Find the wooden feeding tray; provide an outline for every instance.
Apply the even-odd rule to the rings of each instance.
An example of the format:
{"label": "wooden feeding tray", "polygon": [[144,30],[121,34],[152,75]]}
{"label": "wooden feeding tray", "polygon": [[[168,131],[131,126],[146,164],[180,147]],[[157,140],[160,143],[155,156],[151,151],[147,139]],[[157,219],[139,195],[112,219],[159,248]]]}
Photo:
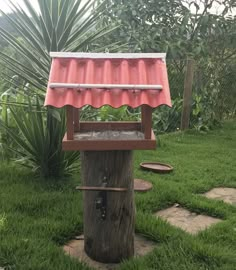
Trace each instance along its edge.
{"label": "wooden feeding tray", "polygon": [[172,171],[173,171],[173,167],[171,165],[158,162],[144,162],[139,164],[142,169],[149,170],[160,173],[168,173]]}
{"label": "wooden feeding tray", "polygon": [[63,150],[91,150],[95,151],[114,150],[124,150],[147,149],[156,149],[156,138],[152,130],[150,139],[145,139],[145,136],[141,129],[141,123],[129,122],[130,123],[104,122],[105,123],[99,122],[81,122],[79,131],[75,130],[73,140],[68,140],[66,133],[63,140],[62,145]]}
{"label": "wooden feeding tray", "polygon": [[62,146],[63,150],[68,151],[96,151],[119,150],[133,150],[156,149],[156,139],[151,126],[152,108],[144,104],[142,107],[142,122],[84,122],[79,121],[79,110],[70,106],[67,106],[67,131],[63,139]]}

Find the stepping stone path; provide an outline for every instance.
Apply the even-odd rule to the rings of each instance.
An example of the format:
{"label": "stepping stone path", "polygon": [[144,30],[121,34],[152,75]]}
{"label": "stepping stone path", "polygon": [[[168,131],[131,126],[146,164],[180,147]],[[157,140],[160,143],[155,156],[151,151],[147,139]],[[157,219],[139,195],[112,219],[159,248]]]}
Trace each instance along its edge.
{"label": "stepping stone path", "polygon": [[[76,240],[73,240],[66,244],[63,248],[64,252],[70,256],[75,258],[82,262],[87,264],[90,267],[101,270],[111,270],[116,268],[120,265],[118,264],[107,264],[98,262],[93,260],[89,257],[87,255],[84,250],[84,236],[82,236],[76,237]],[[136,235],[135,236],[134,242],[135,248],[135,256],[143,256],[150,252],[156,247],[156,243],[148,240],[143,237]]]}
{"label": "stepping stone path", "polygon": [[203,195],[207,197],[207,198],[219,200],[221,200],[227,203],[231,204],[236,205],[236,188],[225,188],[221,187],[219,188],[214,188],[208,192]]}
{"label": "stepping stone path", "polygon": [[[181,207],[177,204],[171,207],[157,212],[155,216],[159,217],[167,221],[172,225],[176,226],[191,234],[196,234],[200,231],[206,229],[212,225],[222,221],[221,219],[215,218],[208,216],[194,213],[187,210]],[[104,270],[111,270],[117,268],[120,264],[106,264],[98,262],[93,260],[87,256],[84,250],[84,241],[83,236],[80,236],[66,244],[63,248],[65,253],[72,257],[79,259],[82,262],[95,269]],[[214,188],[208,192],[203,195],[211,199],[221,200],[227,203],[231,204],[236,205],[236,188]],[[135,238],[135,256],[143,256],[152,251],[156,246],[154,242],[146,240],[146,239],[140,236],[136,235]],[[0,267],[0,270],[4,270],[5,269]]]}
{"label": "stepping stone path", "polygon": [[212,225],[217,223],[221,221],[221,219],[215,218],[209,216],[197,214],[189,211],[181,207],[177,204],[169,208],[159,211],[154,215],[161,218],[162,218],[167,221],[172,225],[176,226],[191,234],[196,234],[200,231],[205,229]]}

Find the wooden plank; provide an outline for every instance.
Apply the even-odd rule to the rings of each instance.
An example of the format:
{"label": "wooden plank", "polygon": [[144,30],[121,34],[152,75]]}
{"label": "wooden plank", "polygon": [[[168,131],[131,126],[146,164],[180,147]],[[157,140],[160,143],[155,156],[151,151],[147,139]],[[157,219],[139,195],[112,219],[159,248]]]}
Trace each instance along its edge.
{"label": "wooden plank", "polygon": [[150,106],[146,105],[142,105],[141,109],[142,125],[142,130],[144,134],[146,140],[147,139],[151,139],[152,121],[152,108]]}
{"label": "wooden plank", "polygon": [[66,123],[67,129],[67,140],[73,140],[74,136],[74,132],[73,115],[73,107],[69,105],[67,105],[66,108],[66,117],[67,125]]}
{"label": "wooden plank", "polygon": [[65,135],[62,144],[62,149],[65,151],[91,151],[120,150],[149,150],[156,149],[156,139],[154,134],[152,130],[151,132],[151,139],[135,140],[81,140],[69,140],[67,139],[67,135]]}
{"label": "wooden plank", "polygon": [[[134,130],[141,131],[141,123],[139,122],[125,122],[127,121],[121,122],[112,122],[114,121],[108,122],[97,122],[83,121],[85,122],[80,122],[80,130],[81,132],[86,131],[93,131],[112,130],[118,130],[116,131],[123,130]],[[77,131],[77,130],[78,129],[74,130]]]}
{"label": "wooden plank", "polygon": [[188,59],[187,61],[185,77],[184,86],[183,102],[183,106],[181,120],[181,130],[184,130],[189,128],[190,117],[191,109],[192,90],[192,89],[194,73],[194,60],[192,59]]}
{"label": "wooden plank", "polygon": [[125,192],[91,191],[83,191],[84,243],[84,247],[85,251],[89,257],[97,261],[105,263],[117,263],[125,259],[131,258],[134,254],[134,237],[135,211],[133,182],[133,155],[132,151],[86,151],[81,153],[81,172],[82,184],[85,186],[102,186],[106,185],[113,186],[125,186],[128,190]]}

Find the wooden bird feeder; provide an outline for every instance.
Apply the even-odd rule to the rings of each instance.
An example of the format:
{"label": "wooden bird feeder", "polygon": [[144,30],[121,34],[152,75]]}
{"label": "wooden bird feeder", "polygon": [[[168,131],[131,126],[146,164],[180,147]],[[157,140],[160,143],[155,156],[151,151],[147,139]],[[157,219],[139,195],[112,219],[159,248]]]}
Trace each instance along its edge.
{"label": "wooden bird feeder", "polygon": [[[148,53],[144,54],[131,53],[127,54],[121,53],[114,54],[110,53],[51,53],[52,63],[45,104],[59,108],[66,105],[67,130],[62,143],[63,151],[81,151],[81,170],[82,186],[78,188],[83,191],[85,252],[92,258],[100,262],[113,263],[126,259],[134,255],[134,210],[133,187],[133,169],[132,150],[141,149],[156,149],[156,143],[155,136],[152,130],[152,108],[162,105],[171,105],[168,81],[165,60],[165,54]],[[118,108],[124,105],[134,108],[141,107],[141,122],[93,122],[79,121],[79,109],[87,105],[97,108],[106,105]]]}

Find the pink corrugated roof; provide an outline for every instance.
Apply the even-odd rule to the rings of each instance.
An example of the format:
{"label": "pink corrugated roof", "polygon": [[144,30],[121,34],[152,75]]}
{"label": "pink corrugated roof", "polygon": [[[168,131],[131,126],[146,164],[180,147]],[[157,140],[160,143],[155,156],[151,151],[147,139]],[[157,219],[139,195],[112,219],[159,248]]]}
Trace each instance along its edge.
{"label": "pink corrugated roof", "polygon": [[[162,55],[158,54],[100,54],[52,53],[52,62],[47,91],[45,102],[45,106],[50,105],[59,108],[68,105],[78,108],[88,105],[98,108],[104,105],[109,105],[115,108],[125,105],[135,108],[143,104],[146,104],[152,107],[156,107],[163,104],[171,106],[171,102],[166,65]],[[76,84],[111,84],[142,85],[161,85],[163,90],[147,89],[123,89],[117,88],[113,89],[97,88],[89,88],[91,89],[81,88],[74,89],[68,88],[50,88],[51,83]]]}

